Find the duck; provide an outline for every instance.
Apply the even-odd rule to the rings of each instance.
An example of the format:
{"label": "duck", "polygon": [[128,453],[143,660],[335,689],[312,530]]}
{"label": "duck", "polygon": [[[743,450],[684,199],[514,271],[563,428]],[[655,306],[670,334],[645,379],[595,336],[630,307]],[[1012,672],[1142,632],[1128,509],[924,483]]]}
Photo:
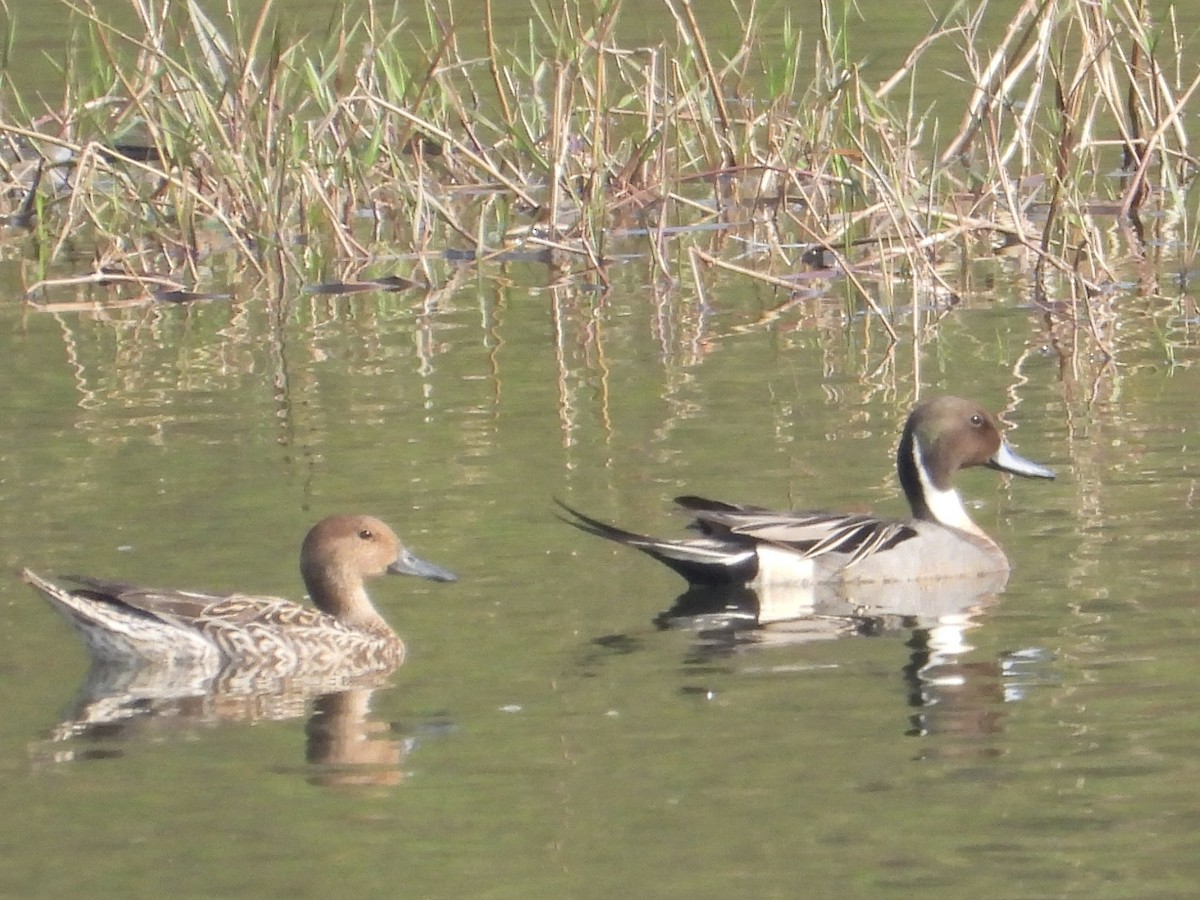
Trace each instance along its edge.
{"label": "duck", "polygon": [[981,466],[1027,478],[1054,479],[1054,470],[1019,456],[1005,439],[999,419],[977,402],[953,396],[938,396],[916,404],[907,419],[896,454],[897,475],[911,510],[910,518],[900,519],[864,514],[817,511],[775,511],[757,506],[728,503],[692,495],[676,497],[675,503],[694,517],[691,526],[701,537],[678,539],[658,538],[620,528],[587,515],[558,500],[565,521],[583,531],[639,550],[684,576],[691,587],[743,586],[752,588],[830,584],[930,583],[947,579],[1007,575],[1010,563],[999,545],[972,521],[953,482],[958,470]]}
{"label": "duck", "polygon": [[219,594],[146,588],[89,577],[73,576],[55,581],[24,568],[22,575],[80,634],[94,662],[138,663],[216,670],[226,666],[253,666],[279,673],[307,669],[365,672],[393,669],[403,661],[406,646],[374,607],[364,581],[383,574],[405,574],[439,582],[456,582],[456,575],[411,553],[386,523],[370,515],[333,515],[316,522],[301,544],[300,571],[314,607],[281,598],[240,593]]}

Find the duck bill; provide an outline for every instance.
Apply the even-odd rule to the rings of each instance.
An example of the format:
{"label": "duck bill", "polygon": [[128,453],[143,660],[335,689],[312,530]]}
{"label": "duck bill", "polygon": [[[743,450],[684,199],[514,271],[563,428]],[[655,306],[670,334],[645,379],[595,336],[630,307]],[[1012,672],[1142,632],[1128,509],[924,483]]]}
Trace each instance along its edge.
{"label": "duck bill", "polygon": [[453,582],[457,580],[457,576],[448,570],[419,558],[405,549],[398,558],[387,567],[388,574],[412,575],[431,580],[442,582]]}
{"label": "duck bill", "polygon": [[1002,441],[1001,446],[986,464],[990,468],[1026,477],[1050,479],[1055,478],[1055,473],[1049,468],[1033,462],[1020,456],[1013,451],[1006,441]]}

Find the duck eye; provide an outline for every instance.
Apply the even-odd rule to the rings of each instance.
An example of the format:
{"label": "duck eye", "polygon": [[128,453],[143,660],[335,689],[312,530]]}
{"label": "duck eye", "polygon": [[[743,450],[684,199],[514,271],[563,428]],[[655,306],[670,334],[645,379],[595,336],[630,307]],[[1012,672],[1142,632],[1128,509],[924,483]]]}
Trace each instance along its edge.
{"label": "duck eye", "polygon": [[374,535],[372,531],[364,528],[358,532],[358,535],[361,539],[369,541],[374,539]]}
{"label": "duck eye", "polygon": [[978,413],[976,413],[971,416],[970,421],[973,426],[978,427],[984,425],[984,419],[982,415]]}

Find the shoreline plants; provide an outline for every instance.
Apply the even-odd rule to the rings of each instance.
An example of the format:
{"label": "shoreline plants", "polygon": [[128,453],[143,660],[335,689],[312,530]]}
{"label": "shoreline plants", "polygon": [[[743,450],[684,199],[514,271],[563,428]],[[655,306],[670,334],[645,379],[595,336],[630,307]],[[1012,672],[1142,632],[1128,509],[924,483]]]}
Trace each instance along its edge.
{"label": "shoreline plants", "polygon": [[[626,47],[616,39],[623,0],[530,3],[528,39],[521,47],[501,46],[493,32],[492,2],[483,2],[484,54],[469,58],[459,47],[464,4],[429,2],[422,20],[402,19],[402,8],[371,1],[321,35],[289,36],[269,1],[249,16],[230,6],[218,21],[192,0],[129,0],[134,27],[117,27],[94,3],[72,3],[74,50],[56,101],[4,92],[0,131],[6,241],[26,243],[38,280],[91,265],[84,278],[138,281],[209,290],[214,255],[239,273],[285,283],[384,264],[408,283],[435,283],[443,262],[534,259],[603,288],[615,258],[638,255],[669,285],[685,280],[703,297],[705,273],[714,266],[790,293],[810,289],[812,272],[842,281],[887,324],[893,283],[910,284],[916,304],[953,302],[958,269],[1000,256],[1029,275],[1034,301],[1053,314],[1093,316],[1093,301],[1126,280],[1124,267],[1189,269],[1200,244],[1193,194],[1196,170],[1185,115],[1200,78],[1184,75],[1182,40],[1168,8],[1158,23],[1145,0],[1026,0],[1009,12],[998,43],[986,47],[978,34],[989,3],[958,3],[937,20],[890,78],[868,85],[852,59],[855,11],[822,0],[820,31],[803,34],[789,22],[765,36],[755,3],[741,7],[741,36],[733,53],[716,54],[689,0],[663,0],[675,30],[658,45]],[[967,104],[963,110],[922,108],[914,87],[932,47],[952,47]]]}

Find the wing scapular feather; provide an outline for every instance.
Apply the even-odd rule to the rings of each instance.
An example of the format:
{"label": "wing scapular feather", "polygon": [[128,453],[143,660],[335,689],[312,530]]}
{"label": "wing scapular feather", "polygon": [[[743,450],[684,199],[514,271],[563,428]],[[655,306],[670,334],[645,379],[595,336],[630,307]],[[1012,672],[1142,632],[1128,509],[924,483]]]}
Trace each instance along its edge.
{"label": "wing scapular feather", "polygon": [[792,549],[807,558],[814,558],[831,553],[841,553],[848,557],[844,565],[849,567],[879,551],[888,549],[916,535],[915,530],[903,522],[866,515],[819,512],[774,512],[757,507],[735,505],[692,496],[678,497],[676,503],[695,514],[700,531],[713,536],[737,536]]}

